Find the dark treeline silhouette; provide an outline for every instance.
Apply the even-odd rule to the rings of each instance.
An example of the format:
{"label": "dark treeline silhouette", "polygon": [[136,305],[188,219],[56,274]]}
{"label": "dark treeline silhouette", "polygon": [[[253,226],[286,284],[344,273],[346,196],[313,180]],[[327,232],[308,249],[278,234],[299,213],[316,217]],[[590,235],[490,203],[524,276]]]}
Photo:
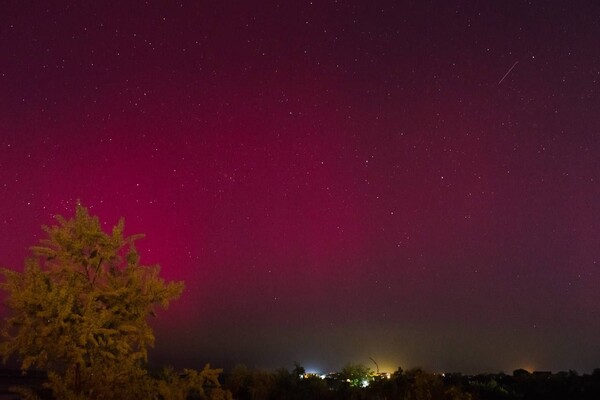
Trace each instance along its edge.
{"label": "dark treeline silhouette", "polygon": [[[600,400],[600,369],[596,369],[593,373],[581,375],[574,371],[553,373],[540,371],[530,373],[524,370],[515,370],[511,376],[503,373],[492,374],[464,375],[459,373],[445,374],[434,374],[418,368],[405,371],[400,368],[391,374],[376,374],[359,364],[345,366],[341,372],[320,376],[308,373],[297,363],[292,370],[282,369],[267,371],[249,368],[243,365],[239,365],[221,376],[222,387],[231,391],[233,399],[241,400],[421,400]],[[43,399],[53,399],[50,393],[41,387],[46,378],[46,373],[31,371],[24,375],[18,370],[0,370],[0,399],[16,399],[21,398],[9,388],[16,385],[34,390]],[[189,394],[187,399],[203,399],[209,397],[196,394]]]}
{"label": "dark treeline silhouette", "polygon": [[515,370],[511,376],[503,373],[494,374],[464,375],[459,373],[445,374],[434,374],[418,368],[405,371],[400,368],[391,374],[375,374],[367,368],[359,365],[348,365],[341,372],[321,376],[314,374],[306,374],[303,368],[296,364],[293,370],[281,369],[270,371],[252,369],[240,364],[223,376],[223,386],[233,394],[233,398],[239,400],[302,400],[306,399],[341,400],[518,400],[595,400],[600,399],[600,369],[596,369],[592,374],[579,375],[576,371],[552,373],[539,371],[531,373],[524,370]]}

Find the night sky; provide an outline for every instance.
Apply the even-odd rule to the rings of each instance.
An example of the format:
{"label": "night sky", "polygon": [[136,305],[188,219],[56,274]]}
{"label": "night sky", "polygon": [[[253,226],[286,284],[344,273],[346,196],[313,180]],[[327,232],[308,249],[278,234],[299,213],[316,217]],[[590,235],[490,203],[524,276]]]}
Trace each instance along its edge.
{"label": "night sky", "polygon": [[139,246],[144,264],[160,263],[165,279],[186,281],[185,294],[153,322],[158,336],[152,362],[199,369],[206,361],[221,368],[240,363],[262,368],[291,367],[296,360],[310,370],[328,372],[353,361],[373,368],[372,356],[383,370],[421,366],[433,371],[510,372],[516,368],[589,371],[600,363],[600,5],[592,1],[93,1],[14,1],[0,4],[0,265],[20,270],[29,248],[42,237],[41,224],[52,224],[54,214],[72,216],[78,199],[110,228],[123,216],[128,234],[146,233]]}

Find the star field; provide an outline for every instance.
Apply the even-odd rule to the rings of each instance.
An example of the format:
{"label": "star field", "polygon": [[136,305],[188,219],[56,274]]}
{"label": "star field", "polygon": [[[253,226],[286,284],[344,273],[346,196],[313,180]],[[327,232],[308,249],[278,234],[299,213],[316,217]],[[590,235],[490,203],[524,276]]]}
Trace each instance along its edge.
{"label": "star field", "polygon": [[155,321],[158,348],[152,354],[154,362],[196,367],[208,361],[219,367],[238,363],[271,368],[299,363],[322,372],[374,357],[384,369],[417,366],[443,371],[511,371],[516,368],[592,370],[600,357],[600,245],[600,49],[600,8],[591,2],[524,1],[483,3],[422,1],[172,2],[148,1],[92,3],[8,1],[0,7],[0,264],[17,270],[55,214],[71,216],[78,198],[110,228],[123,215],[128,233],[146,233],[140,247],[143,263],[160,263],[164,278],[186,281],[185,294]]}

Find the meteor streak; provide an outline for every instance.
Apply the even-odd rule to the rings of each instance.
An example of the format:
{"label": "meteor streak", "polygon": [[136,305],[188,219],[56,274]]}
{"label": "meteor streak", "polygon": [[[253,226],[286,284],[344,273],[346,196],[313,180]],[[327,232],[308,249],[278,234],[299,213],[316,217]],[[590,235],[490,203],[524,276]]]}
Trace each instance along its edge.
{"label": "meteor streak", "polygon": [[497,85],[500,85],[502,82],[514,68],[517,65],[518,61],[515,61],[515,62],[506,73],[501,79],[498,83]]}

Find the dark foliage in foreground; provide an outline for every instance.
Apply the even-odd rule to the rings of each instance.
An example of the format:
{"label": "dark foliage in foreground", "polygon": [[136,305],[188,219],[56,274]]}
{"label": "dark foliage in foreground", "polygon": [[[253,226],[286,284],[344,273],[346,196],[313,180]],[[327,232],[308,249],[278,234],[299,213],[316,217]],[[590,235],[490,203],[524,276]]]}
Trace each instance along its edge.
{"label": "dark foliage in foreground", "polygon": [[400,368],[388,377],[369,372],[367,386],[357,385],[342,372],[321,377],[304,373],[304,369],[298,366],[291,372],[285,369],[272,372],[251,369],[239,364],[229,373],[224,376],[224,388],[229,389],[236,400],[373,400],[593,400],[600,399],[600,368],[590,375],[580,375],[573,371],[556,373],[540,372],[532,373],[522,370],[516,370],[511,376],[503,373],[475,375],[449,374],[433,374],[418,368],[404,371]]}

